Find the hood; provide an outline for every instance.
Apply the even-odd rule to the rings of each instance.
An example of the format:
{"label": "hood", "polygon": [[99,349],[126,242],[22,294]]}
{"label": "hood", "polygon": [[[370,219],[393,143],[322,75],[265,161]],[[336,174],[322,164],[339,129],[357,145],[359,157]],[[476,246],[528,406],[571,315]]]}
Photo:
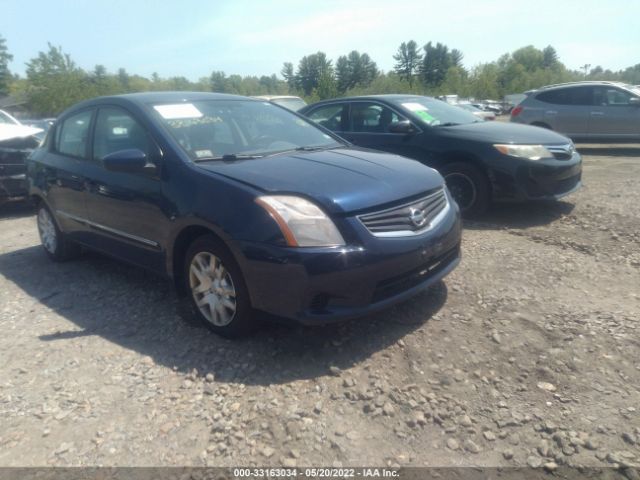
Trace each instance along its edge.
{"label": "hood", "polygon": [[0,141],[10,140],[16,138],[22,138],[34,135],[43,131],[42,129],[22,125],[12,124],[6,124],[2,123],[4,124],[0,124]]}
{"label": "hood", "polygon": [[337,149],[312,152],[295,152],[255,159],[224,162],[219,161],[197,164],[202,168],[239,181],[265,192],[298,194],[312,198],[331,213],[353,212],[415,196],[442,185],[442,177],[434,170],[416,161],[390,154],[346,147]]}
{"label": "hood", "polygon": [[524,144],[566,144],[571,142],[568,138],[545,128],[498,121],[493,121],[489,122],[482,122],[459,125],[448,127],[436,127],[445,136],[478,141],[489,143]]}

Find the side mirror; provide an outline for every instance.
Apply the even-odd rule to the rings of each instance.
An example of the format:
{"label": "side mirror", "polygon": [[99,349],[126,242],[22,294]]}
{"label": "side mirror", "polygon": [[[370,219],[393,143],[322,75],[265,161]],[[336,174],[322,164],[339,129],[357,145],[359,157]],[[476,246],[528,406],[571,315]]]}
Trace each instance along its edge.
{"label": "side mirror", "polygon": [[155,171],[155,164],[147,162],[147,155],[142,151],[138,149],[127,149],[114,152],[107,155],[101,159],[106,170],[117,172],[134,173],[138,173],[151,172]]}
{"label": "side mirror", "polygon": [[629,100],[629,105],[636,106],[640,106],[640,97],[631,97]]}
{"label": "side mirror", "polygon": [[415,133],[415,129],[411,122],[407,120],[403,120],[398,122],[394,122],[389,125],[388,129],[390,133],[406,134],[410,134]]}

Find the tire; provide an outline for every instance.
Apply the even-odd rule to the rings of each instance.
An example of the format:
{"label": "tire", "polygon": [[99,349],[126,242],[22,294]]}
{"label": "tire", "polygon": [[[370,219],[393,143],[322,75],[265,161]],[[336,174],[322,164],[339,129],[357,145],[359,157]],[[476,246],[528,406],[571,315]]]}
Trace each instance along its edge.
{"label": "tire", "polygon": [[80,254],[81,250],[80,246],[70,240],[59,228],[55,219],[48,208],[41,202],[37,208],[37,221],[39,236],[44,250],[48,257],[55,261],[65,261],[76,257]]}
{"label": "tire", "polygon": [[464,217],[473,217],[484,213],[488,208],[490,201],[490,189],[488,181],[486,177],[482,171],[476,167],[466,162],[453,162],[444,166],[441,170],[443,176],[452,195],[460,207],[461,212]]}
{"label": "tire", "polygon": [[254,331],[257,325],[255,313],[250,303],[248,291],[241,271],[237,263],[226,247],[212,235],[205,235],[198,238],[190,245],[185,256],[182,279],[191,312],[207,327],[218,335],[229,338],[244,337]]}

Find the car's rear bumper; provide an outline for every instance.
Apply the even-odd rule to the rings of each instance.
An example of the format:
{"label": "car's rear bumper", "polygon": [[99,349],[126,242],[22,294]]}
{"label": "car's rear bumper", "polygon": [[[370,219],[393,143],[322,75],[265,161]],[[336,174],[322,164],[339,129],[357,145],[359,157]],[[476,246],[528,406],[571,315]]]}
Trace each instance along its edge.
{"label": "car's rear bumper", "polygon": [[257,309],[306,324],[322,324],[362,316],[387,307],[410,297],[441,279],[454,269],[460,260],[460,248],[461,226],[457,205],[453,207],[441,222],[427,233],[414,237],[369,239],[361,245],[333,248],[292,249],[252,243],[242,243],[241,248],[244,257],[241,261],[253,305]]}
{"label": "car's rear bumper", "polygon": [[490,168],[490,175],[494,200],[499,201],[547,200],[558,199],[574,192],[581,187],[582,159],[577,152],[568,160],[547,159],[536,161],[531,161],[514,159],[506,168]]}

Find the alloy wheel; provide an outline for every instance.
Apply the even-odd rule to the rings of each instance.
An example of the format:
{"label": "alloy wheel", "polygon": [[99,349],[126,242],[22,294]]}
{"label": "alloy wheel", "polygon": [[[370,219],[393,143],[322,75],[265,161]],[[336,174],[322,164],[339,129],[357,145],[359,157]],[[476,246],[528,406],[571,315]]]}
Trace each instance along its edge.
{"label": "alloy wheel", "polygon": [[236,290],[230,274],[218,257],[209,252],[200,252],[193,257],[189,269],[189,284],[194,301],[199,310],[208,322],[219,327],[229,325],[234,319],[236,312]]}
{"label": "alloy wheel", "polygon": [[39,234],[43,246],[50,254],[55,254],[58,243],[56,228],[53,220],[50,214],[46,208],[40,208],[37,218],[37,222]]}

